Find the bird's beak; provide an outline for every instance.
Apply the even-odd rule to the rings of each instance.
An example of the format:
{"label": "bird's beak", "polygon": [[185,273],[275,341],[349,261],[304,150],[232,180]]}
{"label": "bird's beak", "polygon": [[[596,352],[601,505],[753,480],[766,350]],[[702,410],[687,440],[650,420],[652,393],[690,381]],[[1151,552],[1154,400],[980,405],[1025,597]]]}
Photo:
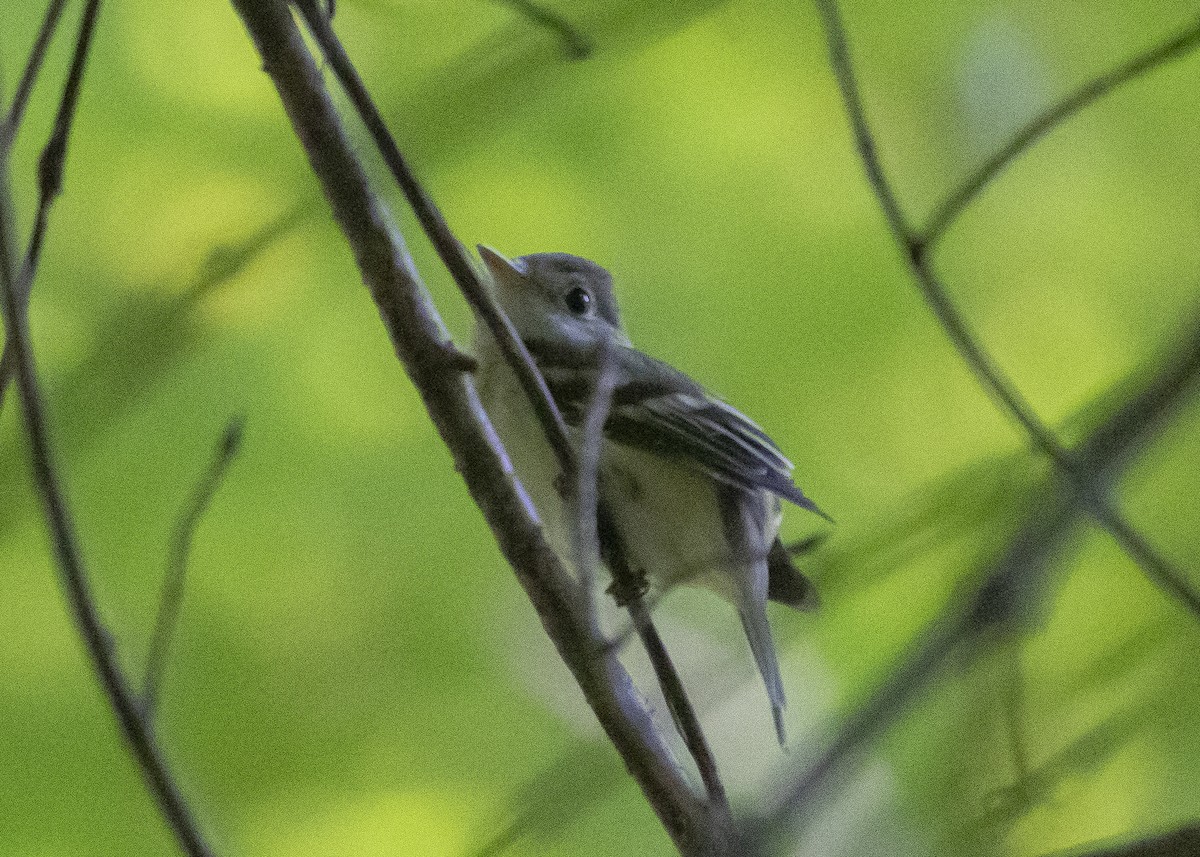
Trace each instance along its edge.
{"label": "bird's beak", "polygon": [[524,280],[525,272],[520,262],[511,260],[488,246],[480,244],[476,246],[481,258],[497,286],[519,287]]}

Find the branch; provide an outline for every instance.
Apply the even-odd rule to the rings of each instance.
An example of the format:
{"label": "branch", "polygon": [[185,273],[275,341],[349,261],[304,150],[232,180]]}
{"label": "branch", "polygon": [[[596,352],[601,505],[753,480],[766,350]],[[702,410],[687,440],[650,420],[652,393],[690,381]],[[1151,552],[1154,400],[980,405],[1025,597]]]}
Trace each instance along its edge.
{"label": "branch", "polygon": [[[90,0],[85,7],[69,72],[56,115],[53,131],[39,158],[38,169],[39,200],[32,234],[22,267],[15,282],[16,296],[23,306],[27,306],[40,257],[51,205],[61,192],[68,144],[92,37],[100,5],[99,0]],[[5,392],[14,370],[11,341],[6,340],[4,350],[0,357],[0,408],[2,408]],[[16,125],[12,122],[19,122],[23,102],[16,101],[7,128],[15,135]],[[50,38],[46,28],[51,19],[52,6],[43,25],[43,32],[39,34],[39,44],[44,52],[42,37]],[[27,65],[25,82],[33,77]],[[41,60],[35,45],[38,66]],[[57,11],[53,20],[57,23]],[[0,148],[6,144],[0,140]]]}
{"label": "branch", "polygon": [[57,28],[66,0],[50,0],[40,29],[23,70],[22,75],[14,94],[13,102],[5,118],[0,124],[0,150],[9,150],[17,134],[34,84],[39,73],[50,42]]}
{"label": "branch", "polygon": [[976,853],[985,850],[986,844],[1003,840],[1017,823],[1041,805],[1052,803],[1063,781],[1074,776],[1081,776],[1094,769],[1098,760],[1115,752],[1120,746],[1127,746],[1138,729],[1144,728],[1163,707],[1160,699],[1151,698],[1107,717],[1097,725],[1076,737],[1065,747],[1054,753],[1037,766],[1021,773],[1012,783],[994,793],[994,797],[987,809],[982,815],[971,820],[954,837],[943,837],[934,853]]}
{"label": "branch", "polygon": [[[782,790],[778,806],[758,824],[750,841],[758,849],[777,836],[793,815],[806,809],[811,799],[862,747],[891,724],[943,667],[949,655],[964,643],[980,640],[988,630],[1006,631],[1030,614],[1047,591],[1052,563],[1086,511],[1086,499],[1063,474],[1056,472],[1031,501],[1028,515],[1007,550],[976,581],[951,601],[942,615],[894,665],[871,698],[848,718],[825,750]],[[1155,432],[1196,392],[1200,382],[1200,324],[1195,324],[1176,351],[1163,358],[1157,370],[1126,403],[1092,431],[1074,452],[1106,477],[1114,480]]]}
{"label": "branch", "polygon": [[[921,293],[958,353],[991,397],[1023,427],[1033,442],[1087,497],[1086,510],[1113,535],[1149,579],[1177,600],[1196,617],[1200,619],[1200,595],[1189,585],[1185,574],[1171,565],[1123,517],[1105,494],[1096,489],[1088,469],[1072,458],[1000,368],[951,301],[948,293],[933,269],[927,239],[916,232],[906,218],[881,163],[856,80],[847,37],[836,0],[816,0],[826,36],[832,66],[868,178],[896,242],[902,247]],[[1059,122],[1121,82],[1190,47],[1200,36],[1189,31],[1159,50],[1134,61],[1124,68],[1125,76],[1114,73],[1108,87],[1098,87],[1091,97],[1070,96],[1053,114]],[[1023,145],[1027,146],[1052,127],[1052,122]],[[1024,148],[1016,146],[1012,158]],[[1087,86],[1080,92],[1093,92]]]}
{"label": "branch", "polygon": [[[426,233],[470,305],[488,327],[538,417],[544,434],[558,460],[565,485],[578,484],[578,464],[563,418],[535,362],[509,320],[479,278],[473,265],[442,215],[405,160],[353,64],[317,0],[295,0],[317,44],[355,108]],[[615,527],[599,526],[610,567],[618,580],[617,585],[623,592],[621,603],[629,609],[684,741],[700,770],[719,811],[728,811],[711,752],[674,666],[642,602],[643,588],[623,559],[623,550]],[[607,516],[602,503],[597,504],[597,519]]]}
{"label": "branch", "polygon": [[177,625],[183,596],[187,564],[194,535],[199,523],[221,484],[228,467],[238,452],[242,434],[242,419],[236,418],[228,424],[217,447],[216,453],[206,472],[195,488],[187,506],[177,523],[172,539],[155,622],[150,640],[142,688],[142,702],[146,717],[153,720],[164,675],[169,648]]}
{"label": "branch", "polygon": [[[254,41],[352,251],[397,352],[505,556],[525,588],[548,633],[611,740],[681,852],[688,855],[728,854],[729,833],[704,803],[695,796],[660,739],[624,668],[591,631],[582,613],[577,584],[548,545],[529,500],[514,479],[509,464],[461,364],[448,360],[444,328],[384,207],[371,190],[329,98],[320,75],[285,4],[279,0],[234,0],[234,5]],[[455,257],[470,269],[460,247],[455,242]]]}
{"label": "branch", "polygon": [[582,423],[577,481],[574,492],[575,512],[576,557],[583,608],[592,626],[597,627],[594,592],[601,551],[598,529],[599,505],[599,467],[603,441],[603,428],[609,414],[616,381],[615,364],[612,341],[607,336],[600,344],[597,360],[599,367],[598,375]]}
{"label": "branch", "polygon": [[723,824],[731,824],[732,818],[728,798],[721,780],[714,756],[702,730],[697,713],[689,698],[660,635],[651,620],[650,613],[641,597],[628,600],[626,606],[630,613],[633,625],[648,655],[676,728],[695,762],[714,812],[718,814]]}
{"label": "branch", "polygon": [[110,635],[99,614],[64,493],[58,479],[31,350],[24,304],[18,292],[17,258],[8,177],[6,154],[0,149],[0,293],[7,338],[11,351],[36,487],[41,498],[50,537],[71,612],[129,747],[165,819],[183,850],[191,857],[209,857],[209,850],[138,705],[136,695],[118,663]]}
{"label": "branch", "polygon": [[1058,853],[1057,857],[1191,857],[1200,852],[1200,824],[1189,824],[1169,833],[1161,834],[1121,844],[1097,847],[1091,846]]}
{"label": "branch", "polygon": [[969,176],[935,208],[919,237],[927,251],[936,245],[961,215],[996,178],[1034,144],[1078,113],[1124,85],[1140,78],[1170,61],[1182,58],[1200,44],[1200,17],[1193,24],[1122,64],[1093,78],[1028,122]]}
{"label": "branch", "polygon": [[396,144],[375,104],[317,0],[297,0],[296,4],[327,61],[366,127],[381,155],[443,263],[474,311],[486,324],[527,396],[568,481],[575,470],[574,452],[567,435],[564,421],[528,350],[479,277],[465,249],[453,234],[440,211],[421,185]]}
{"label": "branch", "polygon": [[559,39],[567,58],[577,61],[585,60],[591,55],[593,48],[591,40],[563,17],[541,4],[527,0],[498,0],[501,4],[509,7],[530,21],[554,34]]}

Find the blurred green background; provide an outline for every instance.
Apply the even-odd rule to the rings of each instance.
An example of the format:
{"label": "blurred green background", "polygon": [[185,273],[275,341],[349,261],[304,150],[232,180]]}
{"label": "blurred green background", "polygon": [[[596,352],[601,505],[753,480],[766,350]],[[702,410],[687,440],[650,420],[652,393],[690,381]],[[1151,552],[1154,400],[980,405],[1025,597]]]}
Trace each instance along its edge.
{"label": "blurred green background", "polygon": [[[104,7],[30,317],[55,436],[98,597],[126,668],[141,673],[171,530],[229,417],[245,416],[245,444],[198,532],[157,731],[220,854],[234,855],[463,855],[503,842],[513,854],[670,854],[670,843],[599,732],[490,537],[399,365],[249,41],[228,4],[123,0]],[[498,2],[339,0],[336,25],[409,157],[465,243],[485,242],[511,254],[566,249],[611,268],[634,342],[688,372],[761,422],[797,464],[797,482],[840,522],[809,562],[826,600],[816,616],[772,613],[791,705],[792,752],[776,748],[763,695],[730,608],[704,593],[678,593],[659,612],[739,806],[750,811],[880,679],[953,588],[1002,547],[1043,465],[966,371],[917,295],[863,176],[808,2],[555,3],[595,44],[591,59],[571,63],[553,36]],[[1200,819],[1200,628],[1148,582],[1102,532],[1088,528],[1073,546],[1039,621],[1018,642],[946,673],[818,807],[794,851],[814,855],[1038,855],[1102,838],[1136,836]],[[1159,352],[1194,309],[1200,263],[1200,59],[1186,59],[1124,89],[1059,129],[991,187],[947,238],[937,266],[989,347],[1046,421],[1061,427]],[[1004,137],[1054,98],[1187,22],[1195,4],[1180,1],[855,2],[843,6],[884,162],[917,220]],[[0,418],[0,853],[8,855],[158,855],[174,848],[125,750],[63,606],[11,398]],[[1192,407],[1141,458],[1118,492],[1131,519],[1163,553],[1185,568],[1200,567],[1200,424]],[[17,206],[27,230],[36,197],[34,164],[53,117],[80,8],[71,4],[11,159]],[[42,2],[5,0],[0,42],[7,99],[41,18]],[[421,270],[456,335],[469,338],[470,314],[405,214],[399,215]],[[823,529],[813,517],[791,509],[784,533],[797,538]]]}

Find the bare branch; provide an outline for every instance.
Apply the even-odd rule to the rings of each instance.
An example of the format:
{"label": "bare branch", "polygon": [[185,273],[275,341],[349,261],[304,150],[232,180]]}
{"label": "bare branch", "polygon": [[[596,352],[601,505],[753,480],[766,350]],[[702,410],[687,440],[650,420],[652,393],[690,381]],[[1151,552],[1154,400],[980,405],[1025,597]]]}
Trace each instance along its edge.
{"label": "bare branch", "polygon": [[[1071,456],[1007,377],[956,308],[935,272],[925,239],[915,232],[905,217],[881,163],[856,80],[847,37],[836,0],[817,0],[825,31],[831,62],[866,173],[895,240],[903,249],[921,293],[958,353],[993,399],[1023,427],[1037,448],[1069,476],[1086,499],[1086,510],[1129,552],[1145,575],[1200,619],[1200,595],[1188,583],[1185,573],[1175,568],[1127,523],[1106,495],[1095,487],[1093,475]],[[1177,55],[1196,41],[1197,37],[1186,34],[1168,43],[1175,47],[1147,55],[1126,66],[1139,74],[1166,58]],[[1135,72],[1130,72],[1093,97],[1081,100],[1076,107],[1061,111],[1058,122]],[[1030,138],[1031,144],[1040,134]]]}
{"label": "bare branch", "polygon": [[243,422],[240,417],[230,421],[223,433],[211,463],[194,490],[186,508],[177,523],[172,539],[155,622],[150,640],[142,689],[142,699],[145,716],[151,721],[155,715],[170,646],[178,621],[184,590],[187,564],[194,535],[200,521],[211,502],[240,446]]}
{"label": "bare branch", "polygon": [[49,534],[71,612],[129,747],[166,821],[183,850],[191,857],[207,857],[211,854],[142,713],[128,678],[120,669],[110,635],[99,614],[66,499],[57,475],[27,329],[24,304],[18,293],[15,244],[6,154],[0,149],[0,293],[8,343],[12,345],[15,374],[35,482],[43,505]]}
{"label": "bare branch", "polygon": [[1078,113],[1122,86],[1140,78],[1171,61],[1182,58],[1200,44],[1200,17],[1173,37],[1166,38],[1149,49],[1109,71],[1094,77],[1031,120],[1019,130],[936,207],[918,237],[927,252],[933,248],[962,214],[996,178],[1034,144]]}
{"label": "bare branch", "polygon": [[379,111],[317,0],[297,0],[296,4],[327,61],[365,125],[381,155],[443,263],[475,312],[488,327],[528,398],[568,482],[575,469],[574,453],[561,415],[528,350],[479,277],[466,251],[450,229],[444,217],[422,186],[396,144]]}
{"label": "bare branch", "polygon": [[[1045,597],[1053,562],[1075,530],[1088,501],[1063,474],[1057,471],[1032,501],[1026,519],[1004,554],[958,596],[951,599],[944,613],[890,670],[874,695],[848,718],[824,751],[782,791],[778,807],[759,824],[750,843],[758,849],[777,835],[794,815],[806,810],[813,795],[866,744],[895,720],[919,693],[923,692],[954,650],[966,642],[981,640],[988,630],[1004,631],[1036,613],[1036,605]],[[1156,369],[1128,401],[1089,434],[1074,453],[1106,478],[1113,480],[1178,408],[1195,396],[1200,382],[1200,324],[1195,324],[1179,348],[1162,359]]]}
{"label": "bare branch", "polygon": [[42,23],[14,94],[13,102],[0,127],[0,150],[8,150],[14,141],[22,121],[29,98],[45,57],[50,42],[57,28],[66,0],[50,0]]}
{"label": "bare branch", "polygon": [[688,696],[671,658],[651,618],[643,599],[639,596],[629,601],[627,605],[633,625],[646,651],[676,727],[696,765],[714,812],[719,814],[723,824],[732,825],[732,817],[727,795],[718,770],[714,756],[701,727],[698,715]]}
{"label": "bare branch", "polygon": [[[557,456],[565,486],[577,481],[578,463],[561,414],[538,368],[510,322],[479,279],[462,246],[400,152],[392,136],[354,66],[316,0],[297,0],[297,4],[322,52],[351,101],[425,231],[465,297],[495,338],[508,365],[513,370],[541,423],[545,437]],[[642,602],[643,590],[625,565],[623,548],[615,527],[601,526],[601,541],[615,578],[626,577],[627,581],[616,581],[623,594],[619,602],[630,610],[681,734],[720,810],[727,806],[714,763],[691,702]],[[597,519],[607,518],[602,504],[597,505]]]}
{"label": "bare branch", "polygon": [[[48,221],[49,210],[53,202],[61,192],[68,143],[78,100],[79,92],[100,5],[99,0],[90,0],[85,7],[69,72],[56,115],[53,131],[39,158],[38,171],[39,200],[32,235],[15,286],[17,298],[23,306],[27,306],[36,273]],[[2,408],[6,389],[14,371],[14,358],[10,341],[6,340],[4,350],[0,357],[0,408]],[[14,103],[14,113],[19,104]],[[13,133],[16,125],[10,125]],[[49,10],[46,21],[50,21]]]}
{"label": "bare branch", "polygon": [[513,9],[536,25],[548,30],[558,38],[568,59],[579,61],[586,59],[592,54],[593,46],[591,40],[564,18],[545,6],[532,0],[499,0],[500,3]]}
{"label": "bare branch", "polygon": [[948,295],[928,264],[922,245],[902,211],[891,183],[886,177],[866,115],[849,51],[849,44],[836,0],[817,0],[825,31],[831,62],[851,125],[854,137],[870,183],[895,239],[905,252],[924,297],[957,350],[986,388],[1025,429],[1040,449],[1054,461],[1064,458],[1062,448],[984,349],[950,300]]}
{"label": "bare branch", "polygon": [[760,853],[797,817],[809,811],[812,800],[839,771],[856,760],[863,747],[899,718],[903,711],[930,685],[953,651],[991,625],[1011,615],[1020,595],[1028,595],[1033,577],[1039,579],[1065,541],[1079,510],[1067,501],[1060,487],[1052,484],[1039,498],[1009,549],[972,593],[964,592],[952,599],[945,611],[885,673],[887,677],[869,699],[849,715],[824,750],[781,790],[778,803],[749,835],[748,853]]}
{"label": "bare branch", "polygon": [[970,820],[964,829],[957,831],[955,839],[945,838],[941,844],[940,853],[972,852],[984,849],[985,843],[1003,839],[1013,827],[1039,805],[1053,801],[1056,791],[1064,780],[1094,769],[1099,760],[1114,753],[1122,746],[1126,746],[1136,732],[1147,724],[1162,707],[1160,699],[1151,698],[1136,705],[1127,706],[1077,737],[1036,766],[1022,773],[1008,786],[994,793],[994,802],[982,815]]}
{"label": "bare branch", "polygon": [[597,627],[594,597],[595,582],[600,561],[600,548],[597,522],[599,513],[599,466],[603,442],[603,429],[610,410],[612,397],[616,382],[615,364],[612,340],[607,337],[600,342],[598,358],[599,371],[595,386],[587,406],[582,426],[576,488],[574,492],[576,511],[576,548],[579,579],[584,611],[593,627]]}
{"label": "bare branch", "polygon": [[1090,846],[1057,853],[1053,857],[1192,857],[1200,852],[1200,824],[1192,823],[1172,832],[1116,845]]}
{"label": "bare branch", "polygon": [[[612,584],[609,590],[617,604],[627,609],[631,619],[631,630],[637,634],[647,654],[676,729],[696,764],[713,810],[722,826],[732,827],[732,818],[726,793],[713,754],[701,727],[697,713],[689,698],[672,660],[653,622],[645,601],[647,586],[644,571],[630,567],[622,537],[608,508],[601,503],[597,506],[596,521],[600,551],[612,574]],[[607,646],[612,651],[619,650],[629,635],[625,631]]]}
{"label": "bare branch", "polygon": [[[690,788],[657,733],[628,676],[612,652],[591,633],[579,607],[578,585],[546,542],[527,497],[519,487],[468,378],[444,356],[451,343],[382,204],[372,192],[326,92],[321,77],[284,3],[270,0],[235,0],[234,5],[255,43],[358,264],[398,354],[505,555],[531,599],[547,631],[609,737],[682,853],[691,855],[728,853],[729,832]],[[465,267],[471,280],[482,290],[465,254],[437,216],[443,251],[448,239],[459,276]],[[413,181],[409,188],[425,198]]]}

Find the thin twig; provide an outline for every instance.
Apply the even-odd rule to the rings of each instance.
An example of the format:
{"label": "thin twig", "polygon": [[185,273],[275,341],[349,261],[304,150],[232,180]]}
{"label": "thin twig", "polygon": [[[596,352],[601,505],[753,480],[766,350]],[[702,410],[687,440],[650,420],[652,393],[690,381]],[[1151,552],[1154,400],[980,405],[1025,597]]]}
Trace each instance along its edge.
{"label": "thin twig", "polygon": [[[78,101],[79,93],[100,6],[99,0],[89,0],[84,10],[68,75],[59,104],[52,133],[39,158],[38,167],[39,200],[31,237],[16,284],[16,293],[23,306],[27,306],[36,274],[47,226],[50,207],[61,192],[68,144]],[[0,357],[0,408],[2,408],[6,389],[14,371],[11,343],[7,341]]]}
{"label": "thin twig", "polygon": [[[951,652],[967,641],[978,640],[989,629],[1005,630],[1035,612],[1035,605],[1045,597],[1052,562],[1086,512],[1086,497],[1076,490],[1067,475],[1056,471],[1031,504],[1025,521],[1003,555],[962,596],[951,599],[944,613],[887,673],[875,695],[848,718],[828,747],[783,790],[777,807],[757,828],[748,847],[760,848],[773,839],[796,813],[804,811],[819,788],[866,743],[888,726],[931,681]],[[1188,401],[1195,397],[1200,381],[1200,324],[1192,326],[1180,346],[1160,361],[1157,370],[1123,406],[1098,425],[1075,450],[1075,454],[1108,480],[1115,480],[1151,437]]]}
{"label": "thin twig", "polygon": [[630,628],[605,645],[610,652],[620,650],[630,633],[636,633],[646,652],[675,727],[696,765],[712,807],[719,814],[723,824],[732,825],[732,816],[726,792],[714,756],[705,736],[697,714],[671,658],[651,618],[651,611],[646,604],[647,585],[644,570],[631,568],[627,560],[628,554],[620,532],[608,508],[602,504],[596,508],[596,523],[601,553],[611,572],[613,581],[609,590],[618,605],[626,608],[630,616]]}
{"label": "thin twig", "polygon": [[557,36],[567,57],[577,61],[587,59],[594,49],[590,39],[563,17],[540,3],[529,0],[497,0],[502,4],[511,8],[527,19]]}
{"label": "thin twig", "polygon": [[0,286],[7,340],[12,343],[15,362],[15,378],[28,440],[35,482],[44,508],[47,526],[71,612],[123,733],[164,818],[188,857],[208,857],[211,853],[142,712],[130,682],[120,668],[109,633],[99,614],[65,497],[60,485],[48,437],[49,433],[36,375],[23,304],[17,293],[16,255],[6,156],[0,150]]}
{"label": "thin twig", "polygon": [[152,720],[156,711],[171,642],[177,625],[185,586],[186,569],[195,532],[202,517],[207,510],[223,480],[229,465],[238,452],[242,435],[243,420],[239,417],[230,421],[223,433],[210,465],[196,487],[176,525],[172,538],[155,621],[149,644],[142,690],[142,700],[146,718]]}
{"label": "thin twig", "polygon": [[42,23],[14,94],[13,102],[0,126],[0,150],[8,150],[15,139],[23,118],[25,109],[45,57],[50,42],[57,28],[66,0],[50,0]]}
{"label": "thin twig", "polygon": [[958,352],[982,381],[984,385],[1023,426],[1040,449],[1053,460],[1058,461],[1063,457],[1062,448],[982,347],[952,303],[926,261],[921,244],[900,206],[892,184],[886,176],[864,108],[851,57],[848,39],[836,0],[816,0],[822,19],[832,66],[867,176],[894,237],[906,253],[923,295]]}
{"label": "thin twig", "polygon": [[1140,445],[1164,429],[1182,397],[1190,394],[1200,367],[1200,329],[1195,329],[1181,344],[1174,347],[1158,375],[1145,385],[1141,392],[1127,399],[1072,455],[1083,472],[1090,474],[1088,489],[1076,488],[1093,517],[1106,529],[1152,582],[1190,610],[1194,616],[1200,617],[1200,597],[1184,576],[1148,545],[1140,534],[1108,505],[1097,508],[1095,486],[1111,483],[1130,457],[1137,453]]}
{"label": "thin twig", "polygon": [[918,237],[927,253],[934,247],[962,214],[993,181],[1035,143],[1079,112],[1124,85],[1175,59],[1179,59],[1200,45],[1200,17],[1195,22],[1178,33],[1114,68],[1091,79],[1028,122],[948,195],[934,210]]}
{"label": "thin twig", "polygon": [[[626,608],[630,616],[632,632],[636,633],[647,654],[676,729],[694,761],[713,809],[719,814],[722,824],[732,825],[732,817],[727,797],[714,756],[701,727],[698,715],[687,694],[677,670],[653,622],[645,601],[647,586],[644,570],[631,568],[627,560],[628,555],[620,532],[608,508],[602,504],[597,507],[596,522],[601,553],[611,572],[613,580],[610,591],[618,605]],[[609,641],[605,647],[610,651],[620,650],[628,631],[614,641]]]}
{"label": "thin twig", "polygon": [[777,805],[750,833],[747,854],[758,854],[784,830],[793,819],[809,810],[811,801],[840,769],[853,761],[865,745],[889,726],[931,683],[953,651],[994,622],[997,614],[1011,612],[1010,599],[1006,594],[998,600],[995,595],[1012,587],[1012,582],[1039,575],[1066,539],[1069,524],[1075,521],[1077,508],[1065,502],[1062,491],[1051,488],[1037,503],[1010,548],[973,593],[952,599],[946,610],[898,660],[886,670],[886,678],[868,700],[849,715],[825,748],[791,783],[781,789]]}
{"label": "thin twig", "polygon": [[1163,707],[1160,700],[1150,698],[1107,717],[1098,725],[1084,732],[1036,766],[1024,772],[1015,782],[994,794],[994,801],[988,809],[942,839],[933,853],[975,853],[982,850],[985,843],[1003,840],[1011,827],[1041,804],[1052,801],[1063,781],[1094,769],[1100,759],[1127,745],[1135,731],[1144,728]]}
{"label": "thin twig", "polygon": [[1189,824],[1169,833],[1154,835],[1145,838],[1119,844],[1095,845],[1057,852],[1051,857],[1193,857],[1200,852],[1200,824]]}
{"label": "thin twig", "polygon": [[[540,372],[512,324],[480,280],[473,265],[437,207],[408,165],[344,48],[316,0],[295,0],[320,50],[366,126],[376,146],[432,243],[466,299],[489,329],[537,415],[544,434],[558,460],[565,485],[576,482],[578,462],[560,412]],[[682,717],[675,718],[683,739],[706,780],[717,780],[715,764],[689,699],[671,697],[685,690],[647,612],[639,620],[648,630],[642,636],[662,688],[671,705]],[[621,565],[615,528],[601,536],[601,542],[608,540],[609,566]],[[641,609],[642,593],[633,586],[626,586],[625,605],[633,612]],[[710,795],[724,796],[723,788],[709,788]],[[597,518],[604,517],[603,504],[597,504]],[[723,800],[716,802],[719,810],[725,805]]]}
{"label": "thin twig", "polygon": [[21,274],[27,290],[36,272],[46,228],[49,208],[61,192],[68,144],[78,102],[79,93],[100,6],[99,0],[89,0],[84,9],[73,57],[56,116],[52,133],[39,158],[38,169],[39,203],[34,227]]}
{"label": "thin twig", "polygon": [[1030,765],[1028,744],[1024,719],[1025,709],[1025,680],[1021,655],[1020,639],[1013,639],[999,654],[1005,674],[996,678],[1001,698],[1000,705],[1010,756],[1014,770],[1014,776],[1019,782],[1029,777]]}
{"label": "thin twig", "polygon": [[576,547],[578,571],[583,609],[593,627],[597,627],[595,596],[594,590],[600,558],[600,549],[597,522],[599,511],[599,470],[603,441],[603,429],[608,416],[617,378],[612,340],[606,337],[599,343],[597,358],[599,368],[595,386],[587,406],[582,426],[576,488],[574,492],[576,511]]}
{"label": "thin twig", "polygon": [[313,61],[286,5],[280,0],[235,0],[234,5],[255,43],[356,260],[398,354],[454,458],[456,466],[565,663],[569,666],[595,714],[679,849],[686,855],[727,854],[731,833],[691,789],[655,730],[653,722],[616,657],[591,633],[579,608],[578,585],[546,542],[534,511],[508,471],[500,444],[467,377],[444,357],[448,346],[442,324],[383,205],[372,191]]}
{"label": "thin twig", "polygon": [[714,756],[701,727],[698,715],[683,685],[679,675],[641,597],[630,599],[627,607],[634,627],[647,653],[676,728],[695,763],[709,799],[714,809],[722,814],[728,823],[731,819],[731,812],[726,792]]}
{"label": "thin twig", "polygon": [[[1173,566],[1124,520],[1109,498],[1094,487],[1092,474],[1071,456],[1012,383],[954,305],[946,289],[934,271],[925,239],[915,232],[902,211],[893,188],[884,171],[866,114],[850,55],[849,42],[836,0],[816,0],[824,27],[831,62],[856,143],[870,183],[896,242],[903,248],[920,292],[958,353],[991,397],[1023,427],[1037,448],[1076,484],[1078,490],[1088,498],[1086,509],[1130,553],[1146,576],[1200,619],[1200,595],[1187,582],[1186,574]],[[1127,76],[1113,75],[1114,82],[1074,108],[1082,107],[1127,78],[1130,66],[1140,73],[1188,48],[1198,38],[1188,33],[1169,42],[1172,47],[1141,57],[1126,68]],[[1074,111],[1069,109],[1055,114],[1060,122]]]}
{"label": "thin twig", "polygon": [[568,482],[575,470],[574,452],[567,435],[564,421],[528,350],[481,280],[465,249],[450,229],[444,217],[418,180],[401,152],[351,60],[316,0],[296,0],[296,4],[323,54],[367,129],[381,155],[443,263],[472,308],[488,327],[529,400]]}

